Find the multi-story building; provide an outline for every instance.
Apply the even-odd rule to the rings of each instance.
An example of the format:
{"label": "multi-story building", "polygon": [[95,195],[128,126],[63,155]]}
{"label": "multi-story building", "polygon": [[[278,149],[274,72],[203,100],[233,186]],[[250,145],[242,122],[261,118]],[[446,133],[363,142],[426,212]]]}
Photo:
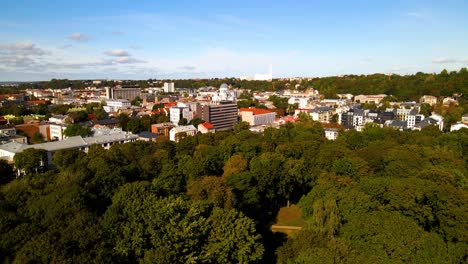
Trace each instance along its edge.
{"label": "multi-story building", "polygon": [[317,121],[324,123],[329,123],[335,111],[334,110],[336,109],[329,107],[319,107],[312,109],[309,113],[312,118],[312,120]]}
{"label": "multi-story building", "polygon": [[252,126],[265,125],[272,124],[274,121],[276,117],[276,113],[265,109],[249,108],[241,108],[239,111],[241,118],[241,120],[247,122]]}
{"label": "multi-story building", "polygon": [[50,124],[49,127],[50,132],[50,136],[49,138],[53,141],[58,141],[62,140],[67,137],[64,134],[64,132],[67,126],[63,124]]}
{"label": "multi-story building", "polygon": [[415,110],[411,110],[413,111],[408,115],[407,115],[406,119],[407,125],[408,128],[412,128],[417,124],[423,120],[425,119],[424,115],[418,114],[417,113]]}
{"label": "multi-story building", "polygon": [[175,84],[172,82],[165,82],[163,88],[164,92],[167,93],[171,93],[175,92]]}
{"label": "multi-story building", "polygon": [[342,113],[340,117],[339,122],[341,124],[346,128],[351,129],[349,128],[354,128],[358,126],[362,126],[364,123],[365,111],[362,109],[356,108],[352,108],[348,111]]}
{"label": "multi-story building", "polygon": [[128,100],[124,99],[109,99],[107,100],[106,101],[106,105],[102,108],[107,112],[115,112],[121,109],[126,109],[130,107],[131,107],[131,103]]}
{"label": "multi-story building", "polygon": [[238,122],[238,109],[237,104],[232,103],[229,101],[225,102],[221,102],[216,104],[211,103],[207,103],[198,105],[197,110],[197,114],[200,119],[207,121],[214,125],[216,131],[220,131],[233,129],[235,124]]}
{"label": "multi-story building", "polygon": [[288,99],[288,104],[292,105],[297,104],[299,108],[306,108],[309,104],[309,98],[293,97],[292,97]]}
{"label": "multi-story building", "polygon": [[141,90],[139,87],[127,88],[120,88],[106,87],[106,98],[111,99],[126,99],[130,101],[134,100],[137,96],[141,98]]}
{"label": "multi-story building", "polygon": [[189,122],[193,119],[193,112],[191,112],[188,106],[176,106],[170,108],[170,121],[174,124],[178,124],[181,119],[184,118]]}

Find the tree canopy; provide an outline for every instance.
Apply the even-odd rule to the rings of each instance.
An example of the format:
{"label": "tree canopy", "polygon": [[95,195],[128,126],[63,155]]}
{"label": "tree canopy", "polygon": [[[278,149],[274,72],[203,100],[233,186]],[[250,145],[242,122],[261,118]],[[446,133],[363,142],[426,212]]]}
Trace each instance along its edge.
{"label": "tree canopy", "polygon": [[[94,144],[86,154],[77,150],[57,151],[53,157],[54,170],[46,171],[43,161],[47,161],[46,152],[30,148],[15,156],[15,167],[24,171],[24,175],[14,180],[8,164],[0,163],[0,261],[6,263],[49,262],[106,263],[150,262],[163,263],[392,263],[465,263],[468,256],[467,208],[468,129],[443,134],[428,127],[418,131],[401,131],[367,125],[362,132],[342,131],[336,141],[325,140],[321,123],[306,120],[296,124],[286,124],[277,129],[266,129],[263,134],[253,133],[241,125],[236,131],[212,133],[181,137],[178,143],[169,141],[114,144],[108,151]],[[280,208],[296,203],[302,210],[303,230],[287,237],[270,231]]]}

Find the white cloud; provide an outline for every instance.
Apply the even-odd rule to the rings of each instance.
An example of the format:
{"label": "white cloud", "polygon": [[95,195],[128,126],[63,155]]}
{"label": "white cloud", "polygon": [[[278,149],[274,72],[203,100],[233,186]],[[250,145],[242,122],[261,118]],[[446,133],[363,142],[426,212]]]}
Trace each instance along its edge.
{"label": "white cloud", "polygon": [[83,34],[79,32],[75,32],[68,36],[69,39],[74,40],[78,42],[86,42],[90,40],[91,38],[90,36]]}
{"label": "white cloud", "polygon": [[129,64],[142,63],[146,63],[146,61],[136,59],[129,56],[124,56],[126,57],[121,57],[115,58],[117,59],[113,61],[114,63],[123,64]]}
{"label": "white cloud", "polygon": [[466,63],[468,60],[457,59],[453,58],[443,57],[438,57],[440,58],[435,58],[431,61],[434,63],[440,64],[457,63]]}
{"label": "white cloud", "polygon": [[12,55],[31,56],[41,56],[47,54],[47,52],[42,49],[37,47],[34,43],[28,42],[15,42],[17,43],[10,44],[6,44],[0,45],[0,53]]}
{"label": "white cloud", "polygon": [[129,57],[130,55],[127,51],[120,49],[113,49],[113,50],[105,52],[106,55],[116,57]]}

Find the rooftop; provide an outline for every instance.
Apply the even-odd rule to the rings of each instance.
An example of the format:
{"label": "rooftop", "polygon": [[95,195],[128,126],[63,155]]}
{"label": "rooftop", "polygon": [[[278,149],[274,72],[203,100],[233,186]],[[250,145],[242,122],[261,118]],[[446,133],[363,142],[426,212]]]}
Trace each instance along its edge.
{"label": "rooftop", "polygon": [[195,130],[196,132],[196,128],[192,125],[187,125],[189,126],[181,126],[175,127],[170,131],[174,131],[173,130],[177,133],[184,132],[192,131]]}
{"label": "rooftop", "polygon": [[214,129],[215,127],[209,122],[205,122],[201,124],[203,126],[208,129]]}
{"label": "rooftop", "polygon": [[271,111],[270,110],[254,108],[240,108],[239,112],[252,112],[254,116],[255,115],[266,114],[271,113],[275,113]]}

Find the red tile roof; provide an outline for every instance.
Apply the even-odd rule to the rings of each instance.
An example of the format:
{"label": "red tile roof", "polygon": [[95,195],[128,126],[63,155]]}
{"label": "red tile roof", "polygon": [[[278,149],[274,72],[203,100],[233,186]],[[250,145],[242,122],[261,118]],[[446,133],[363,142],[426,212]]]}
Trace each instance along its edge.
{"label": "red tile roof", "polygon": [[270,113],[274,113],[272,111],[264,109],[250,108],[240,108],[240,112],[252,112],[254,116],[255,115],[264,114]]}
{"label": "red tile roof", "polygon": [[174,106],[177,106],[177,102],[172,102],[168,103],[166,103],[165,102],[164,107],[167,108]]}
{"label": "red tile roof", "polygon": [[202,123],[202,125],[203,126],[207,129],[214,129],[215,127],[209,122],[206,122]]}
{"label": "red tile roof", "polygon": [[47,102],[44,100],[29,100],[31,101],[27,101],[25,102],[29,105],[35,105],[44,104]]}

